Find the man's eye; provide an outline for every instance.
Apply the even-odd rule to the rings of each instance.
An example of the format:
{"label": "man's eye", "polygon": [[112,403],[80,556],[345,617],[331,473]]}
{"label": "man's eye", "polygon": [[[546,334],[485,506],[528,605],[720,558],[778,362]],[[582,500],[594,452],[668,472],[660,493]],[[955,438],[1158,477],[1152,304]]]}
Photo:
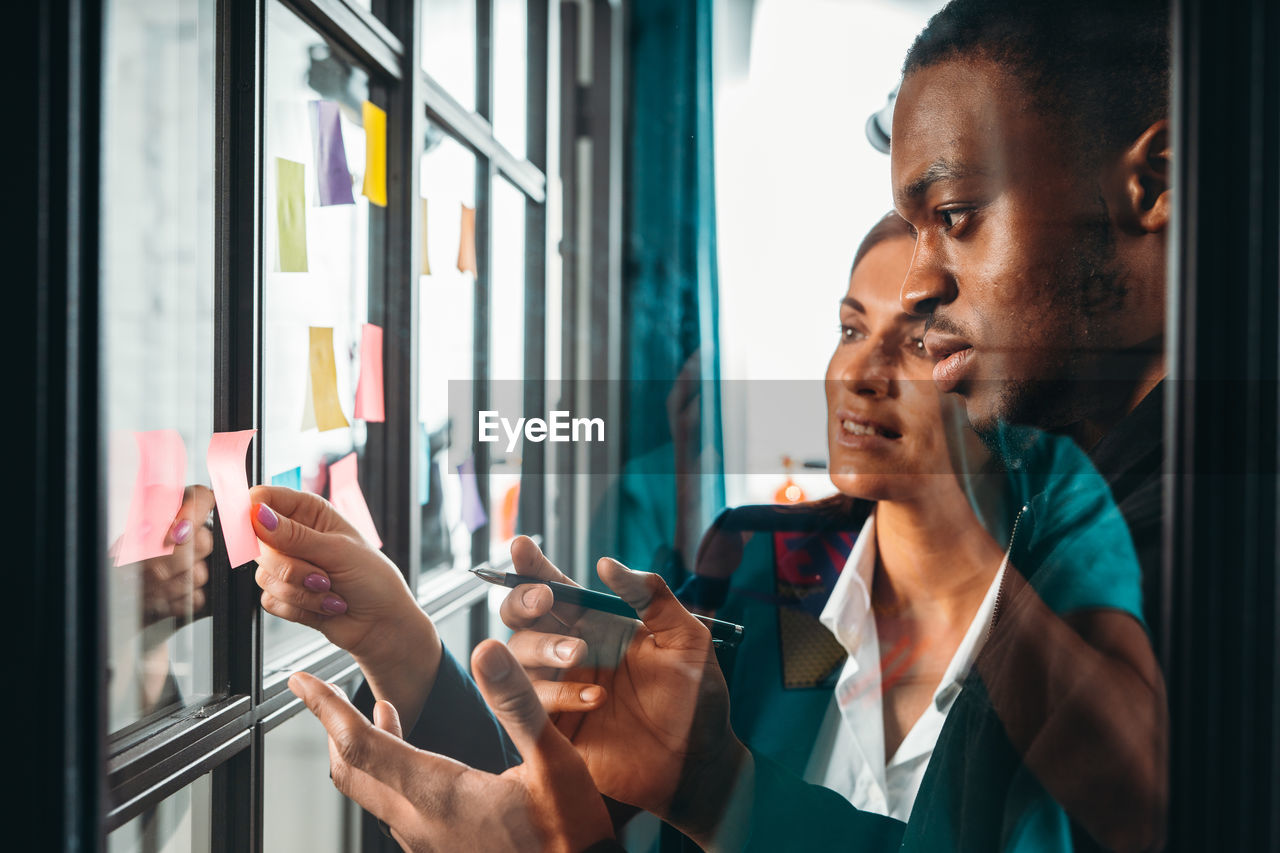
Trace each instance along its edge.
{"label": "man's eye", "polygon": [[939,216],[947,230],[950,230],[962,222],[968,211],[961,209],[947,209],[939,212]]}

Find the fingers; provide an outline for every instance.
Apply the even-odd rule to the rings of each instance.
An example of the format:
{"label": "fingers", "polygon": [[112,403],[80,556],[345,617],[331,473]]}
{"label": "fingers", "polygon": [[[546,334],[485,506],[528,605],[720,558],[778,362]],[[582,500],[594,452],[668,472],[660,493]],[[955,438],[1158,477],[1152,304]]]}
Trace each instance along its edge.
{"label": "fingers", "polygon": [[572,579],[560,572],[543,553],[534,541],[526,536],[518,536],[512,541],[511,550],[513,565],[517,574],[577,585]]}
{"label": "fingers", "polygon": [[480,691],[526,762],[544,766],[556,764],[567,759],[569,753],[577,760],[576,752],[566,739],[551,725],[532,684],[506,647],[496,640],[484,640],[472,653],[472,667]]}
{"label": "fingers", "polygon": [[654,635],[659,645],[679,648],[709,646],[711,641],[710,631],[680,603],[661,577],[657,574],[632,571],[616,560],[605,557],[597,562],[597,571],[602,581],[636,610],[641,620]]}
{"label": "fingers", "polygon": [[214,508],[214,494],[209,488],[201,485],[186,486],[182,503],[170,529],[166,541],[175,545],[185,545],[192,541],[193,535],[198,531],[204,529],[204,522]]}
{"label": "fingers", "polygon": [[340,691],[309,674],[299,672],[289,678],[289,689],[300,697],[325,728],[330,738],[331,775],[338,790],[387,823],[401,825],[412,820],[416,812],[412,804],[450,785],[465,769],[463,765],[446,758],[417,750],[387,731],[370,724]]}
{"label": "fingers", "polygon": [[271,593],[263,591],[260,600],[263,610],[277,617],[318,630],[322,630],[327,617],[275,598]]}
{"label": "fingers", "polygon": [[[260,541],[280,553],[301,558],[318,566],[329,566],[349,561],[358,543],[364,542],[352,528],[339,518],[330,505],[318,496],[276,487],[258,487],[250,492],[254,503],[250,516],[255,531]],[[290,514],[290,508],[298,512],[297,518]],[[264,498],[276,501],[276,505],[266,502]]]}
{"label": "fingers", "polygon": [[532,631],[517,631],[508,639],[508,647],[512,654],[525,669],[540,667],[549,667],[555,669],[567,669],[577,665],[586,657],[587,645],[582,639],[561,634]]}
{"label": "fingers", "polygon": [[393,704],[385,700],[378,700],[375,704],[373,710],[373,718],[375,726],[399,739],[403,739],[402,727],[398,712]]}
{"label": "fingers", "polygon": [[260,559],[255,575],[255,581],[265,594],[269,594],[276,600],[299,610],[322,616],[342,615],[348,611],[347,602],[340,596],[330,591],[331,582],[326,572],[306,561],[269,552]]}
{"label": "fingers", "polygon": [[607,693],[601,686],[587,683],[534,680],[533,687],[546,714],[556,714],[591,711],[603,706]]}
{"label": "fingers", "polygon": [[523,584],[509,592],[500,606],[500,618],[511,630],[534,629],[550,632],[562,631],[565,626],[563,622],[550,614],[554,603],[554,595],[549,587],[539,584]]}

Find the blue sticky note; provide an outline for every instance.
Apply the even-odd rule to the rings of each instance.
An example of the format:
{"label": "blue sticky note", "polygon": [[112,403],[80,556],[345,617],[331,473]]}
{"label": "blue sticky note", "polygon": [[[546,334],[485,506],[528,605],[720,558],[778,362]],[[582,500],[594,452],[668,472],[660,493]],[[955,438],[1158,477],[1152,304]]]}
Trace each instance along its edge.
{"label": "blue sticky note", "polygon": [[295,467],[295,468],[273,475],[270,482],[274,486],[281,486],[297,490],[301,490],[301,467]]}

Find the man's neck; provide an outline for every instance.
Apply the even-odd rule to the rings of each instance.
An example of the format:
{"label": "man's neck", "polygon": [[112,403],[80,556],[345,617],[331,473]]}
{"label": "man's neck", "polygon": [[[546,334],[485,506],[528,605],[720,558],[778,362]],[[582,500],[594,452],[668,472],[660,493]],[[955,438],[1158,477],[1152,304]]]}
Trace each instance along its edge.
{"label": "man's neck", "polygon": [[[1152,356],[1148,363],[1134,381],[1117,388],[1115,393],[1105,395],[1098,401],[1091,414],[1063,430],[1086,452],[1090,452],[1122,420],[1134,411],[1138,406],[1166,376],[1165,360],[1162,352]],[[1101,382],[1098,387],[1106,387]]]}

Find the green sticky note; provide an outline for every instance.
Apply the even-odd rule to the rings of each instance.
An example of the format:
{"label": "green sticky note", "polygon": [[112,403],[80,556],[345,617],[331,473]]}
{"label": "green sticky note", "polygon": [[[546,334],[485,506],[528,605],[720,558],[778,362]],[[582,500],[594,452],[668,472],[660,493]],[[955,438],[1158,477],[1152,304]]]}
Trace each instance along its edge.
{"label": "green sticky note", "polygon": [[276,157],[276,176],[279,271],[284,272],[308,272],[307,255],[305,209],[305,171],[304,164]]}

